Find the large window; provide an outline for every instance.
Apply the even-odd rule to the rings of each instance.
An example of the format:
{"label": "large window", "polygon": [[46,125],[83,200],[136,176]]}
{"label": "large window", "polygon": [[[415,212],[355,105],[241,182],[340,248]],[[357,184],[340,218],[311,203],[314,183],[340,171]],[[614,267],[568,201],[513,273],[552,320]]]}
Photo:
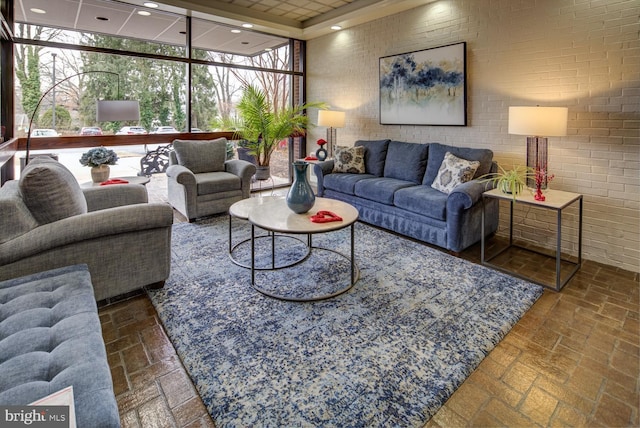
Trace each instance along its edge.
{"label": "large window", "polygon": [[[117,2],[99,1],[73,3],[77,9],[69,12],[67,22],[56,13],[57,20],[49,19],[47,13],[33,13],[25,7],[14,8],[15,20],[15,124],[14,135],[25,137],[29,121],[41,96],[54,85],[59,84],[42,102],[34,117],[33,129],[52,129],[61,136],[80,135],[84,127],[101,127],[104,134],[116,134],[124,126],[140,126],[148,132],[174,129],[179,132],[217,131],[232,130],[236,118],[235,105],[240,98],[243,85],[250,84],[258,86],[266,92],[276,107],[292,104],[295,95],[303,93],[301,86],[304,81],[300,42],[202,19],[198,19]],[[137,123],[97,123],[95,117],[95,101],[100,99],[134,99],[140,101],[141,117]],[[288,180],[292,143],[284,140],[279,149],[283,167],[275,172]],[[49,0],[46,6],[52,8],[66,8],[71,3],[61,0]],[[305,101],[296,96],[295,103]]]}

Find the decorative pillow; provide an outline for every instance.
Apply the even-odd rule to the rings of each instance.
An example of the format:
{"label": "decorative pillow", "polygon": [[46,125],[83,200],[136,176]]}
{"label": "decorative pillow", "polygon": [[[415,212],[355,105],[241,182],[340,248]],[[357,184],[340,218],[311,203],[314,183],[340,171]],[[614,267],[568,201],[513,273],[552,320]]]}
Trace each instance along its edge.
{"label": "decorative pillow", "polygon": [[22,173],[19,182],[19,187],[25,204],[35,219],[40,224],[45,224],[57,221],[72,216],[87,213],[87,204],[83,193],[76,179],[68,169],[58,162],[49,158],[35,158],[29,162]]}
{"label": "decorative pillow", "polygon": [[471,180],[480,164],[480,161],[467,161],[469,160],[459,158],[449,152],[446,152],[438,173],[431,187],[444,193],[448,194],[457,186]]}
{"label": "decorative pillow", "polygon": [[185,167],[195,173],[216,172],[225,170],[224,164],[226,159],[226,147],[227,139],[223,137],[213,140],[179,140],[177,139],[173,141],[173,146],[179,164]]}
{"label": "decorative pillow", "polygon": [[336,146],[334,150],[334,165],[333,172],[350,173],[362,174],[365,173],[364,153],[365,149],[363,146],[347,147]]}

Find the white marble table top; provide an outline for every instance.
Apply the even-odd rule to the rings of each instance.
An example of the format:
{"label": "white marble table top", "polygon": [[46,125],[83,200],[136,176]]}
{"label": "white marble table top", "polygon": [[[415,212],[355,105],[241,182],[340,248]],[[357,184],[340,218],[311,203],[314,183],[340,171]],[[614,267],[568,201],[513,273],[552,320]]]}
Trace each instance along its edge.
{"label": "white marble table top", "polygon": [[229,211],[229,215],[241,219],[248,219],[250,211],[264,204],[272,202],[279,199],[284,201],[284,196],[260,196],[256,197],[247,198],[237,202],[230,206]]}
{"label": "white marble table top", "polygon": [[[331,199],[317,197],[314,205],[307,213],[301,214],[297,214],[288,208],[285,199],[277,199],[266,202],[257,208],[252,209],[249,213],[248,220],[254,225],[266,230],[284,233],[306,234],[321,233],[342,229],[354,223],[358,217],[358,212],[356,208],[344,202]],[[311,221],[311,216],[315,215],[319,211],[329,211],[341,217],[342,221],[329,222],[325,223],[315,223]]]}

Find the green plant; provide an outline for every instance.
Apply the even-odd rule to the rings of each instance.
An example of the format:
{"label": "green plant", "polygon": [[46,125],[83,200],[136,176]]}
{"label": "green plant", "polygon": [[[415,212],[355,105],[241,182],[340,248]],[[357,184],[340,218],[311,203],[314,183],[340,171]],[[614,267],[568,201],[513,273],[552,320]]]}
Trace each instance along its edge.
{"label": "green plant", "polygon": [[513,195],[514,201],[517,196],[526,186],[526,178],[535,176],[533,169],[529,167],[518,165],[509,170],[505,170],[502,166],[498,165],[500,172],[486,174],[482,177],[484,182],[491,182],[493,185],[504,193]]}
{"label": "green plant", "polygon": [[255,86],[249,85],[244,88],[243,96],[237,106],[237,110],[240,116],[235,125],[235,138],[246,140],[246,145],[250,152],[255,157],[258,166],[269,166],[271,155],[281,141],[292,136],[303,136],[311,125],[305,111],[309,108],[316,108],[323,109],[327,107],[324,103],[312,102],[297,106],[282,108],[276,112],[266,94]]}

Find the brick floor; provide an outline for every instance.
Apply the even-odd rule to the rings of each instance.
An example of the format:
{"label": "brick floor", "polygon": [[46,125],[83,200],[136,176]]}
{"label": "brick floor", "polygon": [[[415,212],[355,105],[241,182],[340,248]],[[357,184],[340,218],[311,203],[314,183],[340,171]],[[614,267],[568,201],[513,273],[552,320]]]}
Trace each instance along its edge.
{"label": "brick floor", "polygon": [[[639,322],[639,275],[586,260],[582,268],[561,292],[546,291],[543,295],[425,426],[430,427],[478,426],[639,426],[640,327]],[[214,425],[166,335],[148,298],[142,293],[124,301],[100,308],[100,316],[123,427],[209,427]],[[166,177],[157,174],[147,186],[152,201],[166,201]],[[480,251],[477,245],[463,252],[461,257],[474,262],[479,262]],[[522,265],[522,274],[535,275],[539,269],[537,264]],[[185,219],[176,212],[175,221],[180,222]]]}

